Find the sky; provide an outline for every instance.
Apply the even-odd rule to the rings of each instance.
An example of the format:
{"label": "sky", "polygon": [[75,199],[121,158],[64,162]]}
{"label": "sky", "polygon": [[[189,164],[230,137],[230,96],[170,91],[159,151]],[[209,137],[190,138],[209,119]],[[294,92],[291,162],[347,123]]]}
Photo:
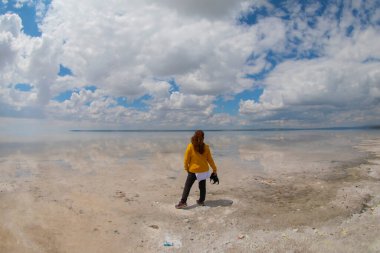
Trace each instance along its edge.
{"label": "sky", "polygon": [[380,125],[380,0],[335,1],[221,0],[108,0],[0,0],[0,129],[32,126],[39,122],[54,126],[63,126],[73,129],[237,129],[295,127],[330,127]]}

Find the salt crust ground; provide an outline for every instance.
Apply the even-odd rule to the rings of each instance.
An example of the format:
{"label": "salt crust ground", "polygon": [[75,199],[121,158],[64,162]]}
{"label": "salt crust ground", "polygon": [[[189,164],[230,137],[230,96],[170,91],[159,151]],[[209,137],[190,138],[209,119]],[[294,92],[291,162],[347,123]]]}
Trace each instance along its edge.
{"label": "salt crust ground", "polygon": [[173,205],[178,202],[186,175],[180,168],[182,153],[157,153],[153,160],[121,160],[110,152],[104,152],[109,146],[86,147],[86,152],[80,148],[49,148],[41,153],[12,153],[0,158],[0,252],[14,253],[56,252],[267,252],[380,252],[380,139],[362,140],[355,148],[360,155],[354,159],[320,160],[320,154],[306,155],[291,151],[276,151],[271,148],[259,147],[254,150],[241,148],[240,156],[255,161],[259,155],[262,170],[238,167],[236,161],[219,156],[219,161],[221,185],[207,185],[208,191],[206,206],[200,207],[195,204],[198,193],[195,185],[188,201],[189,207],[184,210],[176,210]]}

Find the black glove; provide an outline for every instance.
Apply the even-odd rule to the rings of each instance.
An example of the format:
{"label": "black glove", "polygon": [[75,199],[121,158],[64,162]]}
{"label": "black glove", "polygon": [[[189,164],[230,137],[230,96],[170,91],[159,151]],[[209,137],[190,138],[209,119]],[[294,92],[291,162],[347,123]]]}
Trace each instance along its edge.
{"label": "black glove", "polygon": [[217,174],[213,172],[210,177],[210,183],[212,180],[212,184],[216,184],[215,183],[219,184],[219,180]]}

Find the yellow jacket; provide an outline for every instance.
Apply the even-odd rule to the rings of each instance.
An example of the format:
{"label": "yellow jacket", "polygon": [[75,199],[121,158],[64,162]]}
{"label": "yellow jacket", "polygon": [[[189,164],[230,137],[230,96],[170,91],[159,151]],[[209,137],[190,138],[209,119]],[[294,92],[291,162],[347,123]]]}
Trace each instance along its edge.
{"label": "yellow jacket", "polygon": [[195,151],[194,147],[191,142],[187,147],[184,157],[184,166],[185,170],[192,173],[196,173],[207,172],[209,169],[209,164],[213,170],[213,172],[216,172],[217,170],[216,166],[212,157],[211,152],[209,147],[206,143],[205,146],[205,150],[203,154],[201,154]]}

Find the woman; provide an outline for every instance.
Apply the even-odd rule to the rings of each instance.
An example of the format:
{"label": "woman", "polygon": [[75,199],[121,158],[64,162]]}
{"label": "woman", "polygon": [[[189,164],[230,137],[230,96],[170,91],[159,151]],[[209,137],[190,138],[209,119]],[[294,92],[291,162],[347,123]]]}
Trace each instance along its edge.
{"label": "woman", "polygon": [[188,173],[183,192],[182,197],[179,203],[175,206],[177,209],[181,209],[187,207],[187,199],[190,192],[192,186],[196,179],[199,183],[200,197],[197,201],[198,205],[204,206],[204,204],[206,193],[206,180],[209,176],[209,164],[213,171],[213,173],[217,174],[217,169],[212,157],[210,149],[208,145],[204,143],[204,132],[200,130],[196,130],[194,134],[191,139],[191,143],[188,144],[185,154],[184,159],[184,168]]}

